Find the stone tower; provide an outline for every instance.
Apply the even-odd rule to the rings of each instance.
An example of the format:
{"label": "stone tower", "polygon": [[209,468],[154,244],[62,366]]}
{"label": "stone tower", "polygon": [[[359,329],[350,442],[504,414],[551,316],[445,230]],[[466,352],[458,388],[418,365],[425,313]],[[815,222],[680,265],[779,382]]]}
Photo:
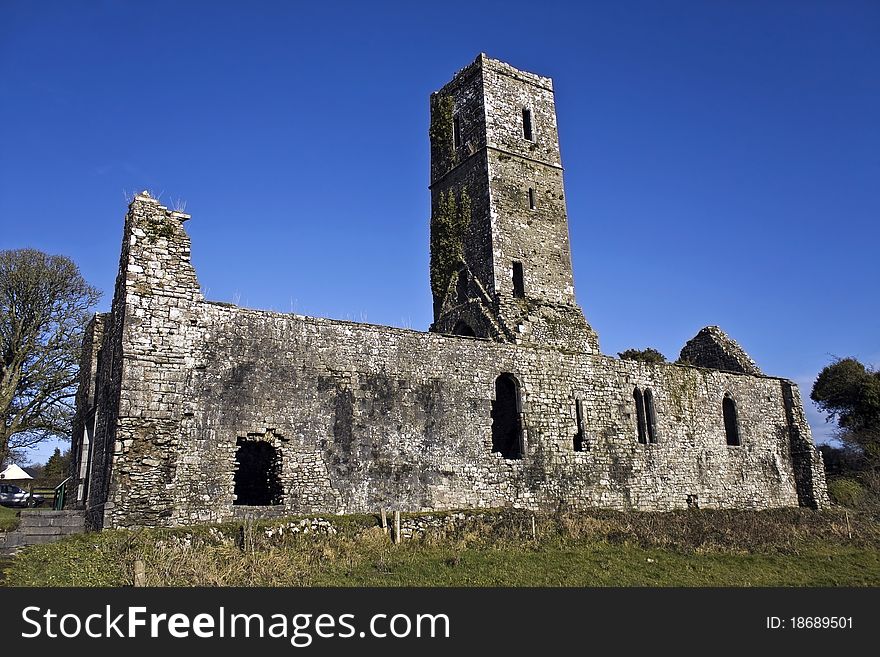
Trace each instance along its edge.
{"label": "stone tower", "polygon": [[552,83],[551,79],[524,72],[481,54],[474,62],[457,73],[452,81],[431,96],[431,283],[434,307],[433,331],[490,338],[501,342],[547,346],[588,353],[598,353],[598,339],[575,300],[565,198]]}

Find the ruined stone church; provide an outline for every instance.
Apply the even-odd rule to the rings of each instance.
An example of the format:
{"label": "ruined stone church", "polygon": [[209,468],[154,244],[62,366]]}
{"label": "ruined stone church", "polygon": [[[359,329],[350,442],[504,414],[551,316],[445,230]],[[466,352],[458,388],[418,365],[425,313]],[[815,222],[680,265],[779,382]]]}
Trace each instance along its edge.
{"label": "ruined stone church", "polygon": [[576,301],[552,81],[481,55],[430,98],[431,266],[434,321],[428,332],[247,309],[204,299],[191,260],[186,214],[168,209],[144,192],[133,199],[126,214],[120,264],[111,310],[94,318],[85,336],[73,439],[74,485],[68,503],[85,511],[91,527],[164,526],[229,520],[241,516],[375,512],[381,507],[410,511],[491,507],[670,510],[689,507],[750,508],[827,505],[823,464],[806,422],[797,386],[789,380],[764,375],[738,345],[716,327],[707,327],[686,344],[677,363],[646,363],[601,355],[597,337]]}

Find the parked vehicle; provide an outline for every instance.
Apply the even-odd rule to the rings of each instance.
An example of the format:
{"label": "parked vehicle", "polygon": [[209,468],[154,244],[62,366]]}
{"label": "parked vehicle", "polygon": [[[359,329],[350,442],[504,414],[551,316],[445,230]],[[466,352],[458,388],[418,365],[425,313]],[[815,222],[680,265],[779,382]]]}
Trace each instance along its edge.
{"label": "parked vehicle", "polygon": [[40,506],[45,502],[45,498],[37,494],[31,495],[26,491],[15,485],[5,483],[0,485],[0,505],[12,507]]}

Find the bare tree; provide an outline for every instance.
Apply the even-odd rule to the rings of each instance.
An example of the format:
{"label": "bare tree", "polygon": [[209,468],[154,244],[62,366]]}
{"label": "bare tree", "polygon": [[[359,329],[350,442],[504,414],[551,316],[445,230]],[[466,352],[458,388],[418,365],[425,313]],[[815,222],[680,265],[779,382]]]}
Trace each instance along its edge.
{"label": "bare tree", "polygon": [[85,281],[74,263],[66,257],[49,255],[33,249],[0,250],[0,465],[6,461],[12,451],[33,446],[50,437],[69,437],[83,332],[92,308],[100,297],[100,292]]}

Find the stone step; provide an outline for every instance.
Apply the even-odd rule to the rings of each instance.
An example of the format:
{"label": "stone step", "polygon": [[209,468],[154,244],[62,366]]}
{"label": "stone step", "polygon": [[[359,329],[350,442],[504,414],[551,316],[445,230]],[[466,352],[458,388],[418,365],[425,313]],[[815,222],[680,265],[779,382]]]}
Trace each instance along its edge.
{"label": "stone step", "polygon": [[64,537],[62,534],[55,534],[53,535],[28,535],[23,537],[22,546],[45,544],[54,542]]}
{"label": "stone step", "polygon": [[54,526],[76,528],[84,528],[85,524],[84,515],[78,511],[42,511],[26,510],[21,513],[19,526],[22,530],[31,527],[50,527]]}
{"label": "stone step", "polygon": [[19,525],[19,529],[25,530],[31,527],[62,527],[74,529],[82,529],[85,527],[84,518],[66,517],[55,517],[53,518],[34,518],[22,519]]}
{"label": "stone step", "polygon": [[63,510],[41,509],[22,509],[20,513],[22,518],[33,517],[67,517],[82,516],[83,512],[78,510]]}
{"label": "stone step", "polygon": [[59,536],[66,535],[72,533],[64,531],[64,528],[56,526],[33,526],[35,527],[19,528],[19,532],[26,537],[49,535],[55,535]]}

